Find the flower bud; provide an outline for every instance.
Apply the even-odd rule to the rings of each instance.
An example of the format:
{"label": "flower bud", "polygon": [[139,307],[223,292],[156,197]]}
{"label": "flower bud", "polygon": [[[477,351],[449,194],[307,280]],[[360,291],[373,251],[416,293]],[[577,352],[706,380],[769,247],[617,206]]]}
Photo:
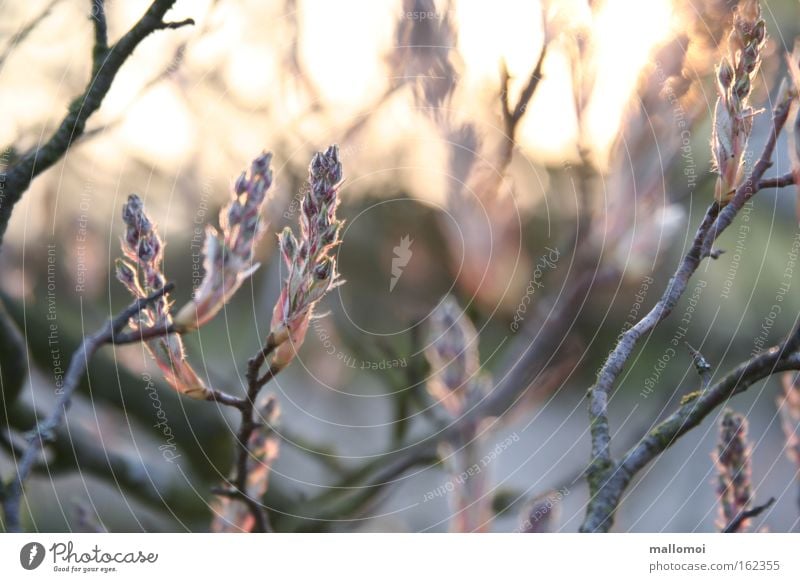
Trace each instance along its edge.
{"label": "flower bud", "polygon": [[313,272],[316,279],[320,281],[324,281],[330,279],[331,275],[333,271],[333,260],[328,257],[324,257],[314,268]]}
{"label": "flower bud", "polygon": [[134,296],[139,297],[143,296],[135,268],[127,262],[121,259],[117,259],[115,265],[115,271],[116,277]]}
{"label": "flower bud", "polygon": [[759,20],[756,24],[752,32],[753,41],[757,44],[761,44],[765,40],[766,36],[766,26],[764,20]]}
{"label": "flower bud", "polygon": [[723,58],[718,68],[717,72],[719,83],[722,88],[726,89],[730,88],[734,78],[734,72],[731,66],[729,61],[725,58]]}
{"label": "flower bud", "polygon": [[235,193],[239,196],[243,194],[247,191],[248,183],[246,175],[246,172],[243,171],[235,183],[234,188]]}
{"label": "flower bud", "polygon": [[296,238],[289,227],[285,227],[279,236],[279,244],[287,267],[291,267],[295,259],[298,244]]}

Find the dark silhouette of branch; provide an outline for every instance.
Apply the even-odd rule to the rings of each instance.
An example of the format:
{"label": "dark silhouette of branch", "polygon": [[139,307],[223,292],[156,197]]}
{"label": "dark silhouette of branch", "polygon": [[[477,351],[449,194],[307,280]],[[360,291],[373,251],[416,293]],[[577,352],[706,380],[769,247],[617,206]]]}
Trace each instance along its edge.
{"label": "dark silhouette of branch", "polygon": [[66,115],[50,138],[43,144],[24,155],[5,172],[4,186],[0,192],[0,246],[3,239],[13,208],[36,177],[52,166],[65,155],[74,142],[83,134],[88,118],[99,109],[119,70],[143,39],[158,30],[179,28],[194,23],[191,19],[175,22],[165,22],[164,17],[176,0],[155,0],[131,29],[112,45],[108,43],[104,0],[92,0],[92,20],[94,28],[94,45],[92,53],[92,70],[90,79],[82,95],[73,100]]}
{"label": "dark silhouette of branch", "polygon": [[722,533],[736,533],[745,521],[751,518],[759,515],[771,506],[775,502],[775,498],[771,497],[768,501],[763,504],[741,512],[722,530]]}
{"label": "dark silhouette of branch", "polygon": [[[54,409],[29,437],[27,445],[16,468],[16,475],[5,488],[2,505],[5,516],[7,531],[20,531],[20,500],[24,482],[30,473],[46,440],[51,440],[54,433],[61,425],[71,404],[73,395],[92,357],[104,344],[129,343],[138,338],[122,337],[125,341],[117,342],[116,337],[135,315],[174,288],[174,284],[167,284],[155,293],[136,301],[109,321],[102,329],[92,335],[86,336],[78,349],[72,356]],[[143,337],[151,335],[150,329],[138,334]],[[156,335],[165,333],[164,328],[151,332]]]}
{"label": "dark silhouette of branch", "polygon": [[27,368],[26,363],[26,342],[21,332],[6,310],[5,303],[0,298],[0,425],[9,425],[9,411],[21,390],[25,381]]}
{"label": "dark silhouette of branch", "polygon": [[[152,390],[158,390],[160,403],[169,419],[175,442],[189,462],[195,467],[205,467],[210,455],[217,461],[223,450],[217,435],[228,426],[216,408],[182,398],[177,391],[164,389],[158,377],[148,377],[153,383]],[[161,430],[152,426],[153,404],[149,398],[130,398],[130,394],[137,393],[148,380],[143,380],[142,375],[120,365],[112,350],[100,350],[90,362],[88,371],[82,378],[76,391],[93,401],[97,405],[106,405],[117,409],[122,408],[127,416],[156,431]],[[24,356],[17,360],[11,359],[13,351],[0,351],[0,360],[10,373],[14,365],[25,364],[47,371],[52,364],[48,343],[49,328],[44,295],[25,304],[0,292],[0,298],[6,305],[11,323],[20,329],[26,328],[25,344],[16,350]],[[59,348],[61,353],[69,355],[77,350],[83,340],[83,333],[79,326],[59,326]],[[65,302],[60,309],[79,313],[84,308],[78,298],[65,297]],[[21,426],[17,421],[17,408],[8,422],[14,427],[26,430],[31,426]],[[122,342],[130,331],[126,330],[116,336],[118,342]],[[89,317],[104,317],[90,309]],[[203,476],[210,478],[216,474],[210,471]],[[198,432],[195,426],[203,426],[205,430]],[[7,395],[12,385],[7,384],[5,390]],[[113,382],[101,381],[105,378],[114,378]],[[20,379],[27,377],[27,372],[23,371]],[[0,424],[4,418],[0,411]]]}
{"label": "dark silhouette of branch", "polygon": [[516,104],[512,108],[509,102],[509,86],[510,77],[504,62],[502,70],[502,82],[503,90],[501,96],[501,100],[503,115],[507,136],[513,141],[514,136],[519,122],[522,118],[535,91],[542,77],[542,68],[546,53],[546,45],[544,45],[539,56],[536,64],[530,76],[526,85],[523,89]]}
{"label": "dark silhouette of branch", "polygon": [[546,43],[542,48],[536,64],[530,76],[526,85],[521,92],[516,104],[512,107],[509,101],[509,87],[510,77],[505,64],[502,64],[501,79],[502,88],[501,97],[502,112],[505,134],[504,146],[502,150],[500,167],[505,170],[511,162],[514,147],[516,143],[516,135],[519,123],[524,115],[542,77],[542,68],[547,52]]}
{"label": "dark silhouette of branch", "polygon": [[[716,200],[708,209],[689,249],[676,271],[670,280],[664,293],[653,309],[623,334],[599,372],[596,383],[588,392],[592,447],[591,460],[587,475],[591,496],[581,531],[607,531],[613,523],[613,515],[621,494],[633,475],[628,464],[621,467],[611,458],[610,444],[611,436],[608,417],[608,400],[618,377],[623,370],[639,341],[669,315],[679,301],[687,287],[690,279],[704,258],[711,256],[713,243],[730,224],[744,205],[756,192],[763,175],[770,166],[778,135],[786,122],[792,100],[787,98],[776,106],[773,112],[771,132],[759,158],[748,176],[738,188],[730,202],[722,209]],[[705,410],[704,417],[713,407]],[[612,493],[610,504],[608,490]]]}

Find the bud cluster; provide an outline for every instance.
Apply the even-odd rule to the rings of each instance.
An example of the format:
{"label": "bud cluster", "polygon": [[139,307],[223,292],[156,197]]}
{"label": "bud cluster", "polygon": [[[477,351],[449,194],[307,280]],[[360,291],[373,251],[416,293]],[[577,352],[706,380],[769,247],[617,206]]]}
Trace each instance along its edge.
{"label": "bud cluster", "polygon": [[233,199],[220,213],[221,234],[213,226],[207,225],[204,252],[204,278],[192,301],[181,309],[176,317],[176,324],[185,329],[196,329],[208,322],[217,314],[244,282],[260,266],[252,263],[252,249],[263,234],[264,227],[260,218],[268,190],[272,183],[272,172],[270,165],[272,154],[264,153],[252,162],[249,175],[244,171],[234,184]]}
{"label": "bud cluster", "polygon": [[[143,203],[139,197],[132,193],[124,206],[122,216],[126,229],[121,241],[122,251],[128,260],[118,259],[116,266],[116,276],[137,299],[146,297],[164,287],[166,280],[162,271],[163,243],[153,223],[145,212]],[[193,398],[204,399],[208,397],[208,389],[186,360],[181,335],[171,334],[157,337],[146,342],[146,346],[164,375],[167,382],[180,393]],[[162,297],[141,311],[137,319],[131,321],[131,327],[135,329],[155,327],[167,329],[172,325],[169,299]]]}
{"label": "bud cluster", "polygon": [[340,161],[338,146],[332,145],[324,152],[315,153],[309,168],[309,182],[301,204],[300,227],[299,238],[287,226],[279,236],[280,250],[288,273],[273,311],[271,332],[278,347],[272,354],[271,365],[274,369],[281,369],[290,362],[303,342],[316,303],[329,291],[341,283],[331,251],[338,243],[342,221],[337,220],[336,211],[339,201],[338,191],[342,178],[342,165]]}

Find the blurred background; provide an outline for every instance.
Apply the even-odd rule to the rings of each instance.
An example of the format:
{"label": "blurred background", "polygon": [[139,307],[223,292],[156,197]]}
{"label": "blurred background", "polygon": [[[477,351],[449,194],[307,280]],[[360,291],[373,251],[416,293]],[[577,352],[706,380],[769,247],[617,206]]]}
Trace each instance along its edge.
{"label": "blurred background", "polygon": [[[263,149],[274,152],[275,183],[264,216],[271,234],[297,222],[300,196],[312,153],[338,143],[345,172],[339,216],[347,221],[337,256],[344,284],[325,299],[295,364],[268,386],[281,403],[280,450],[265,500],[277,529],[325,531],[446,531],[454,509],[445,488],[452,479],[443,465],[420,460],[375,483],[365,470],[437,430],[436,406],[426,391],[425,322],[445,294],[455,295],[478,330],[482,367],[501,379],[547,324],[563,326],[544,369],[493,422],[480,443],[487,453],[498,450],[486,468],[494,508],[493,531],[514,531],[529,501],[554,490],[561,492],[551,530],[575,532],[582,518],[588,490],[578,476],[590,457],[585,392],[617,336],[657,301],[714,193],[709,158],[710,116],[716,97],[714,74],[736,2],[720,0],[393,1],[344,0],[178,1],[169,18],[194,18],[195,26],[158,32],[145,40],[122,69],[86,132],[61,162],[37,179],[15,209],[0,257],[2,299],[27,346],[24,355],[0,351],[4,369],[25,368],[16,389],[6,381],[0,475],[13,474],[13,446],[53,404],[60,376],[80,338],[130,302],[112,274],[121,232],[120,207],[130,192],[142,196],[166,243],[165,271],[182,305],[202,279],[199,233],[229,199],[233,181]],[[69,416],[66,439],[48,449],[48,462],[28,484],[29,530],[77,530],[96,520],[112,531],[208,531],[212,517],[210,489],[230,472],[237,418],[213,405],[179,398],[164,384],[141,345],[101,351]],[[715,377],[789,333],[800,309],[794,272],[800,242],[792,188],[761,192],[719,241],[726,254],[701,266],[675,313],[647,339],[623,375],[611,405],[615,452],[621,452],[700,384],[684,340],[712,362]],[[48,136],[90,76],[92,33],[87,1],[50,0],[0,3],[0,140],[4,166]],[[615,522],[617,531],[712,531],[718,518],[713,459],[719,418],[714,414],[649,467],[630,489]],[[274,237],[268,233],[256,251],[261,267],[216,320],[186,340],[189,358],[211,385],[240,394],[247,360],[265,334],[283,276]],[[750,422],[755,500],[777,499],[753,527],[785,532],[798,529],[798,468],[786,455],[787,440],[779,416],[780,378],[772,378],[730,402]],[[761,3],[770,38],[751,101],[768,109],[800,25],[797,0],[766,0]],[[109,34],[115,40],[145,11],[148,1],[108,2]],[[770,116],[757,115],[750,149],[760,152]],[[788,147],[782,137],[770,176],[789,171]],[[517,117],[504,115],[503,103],[523,105]]]}

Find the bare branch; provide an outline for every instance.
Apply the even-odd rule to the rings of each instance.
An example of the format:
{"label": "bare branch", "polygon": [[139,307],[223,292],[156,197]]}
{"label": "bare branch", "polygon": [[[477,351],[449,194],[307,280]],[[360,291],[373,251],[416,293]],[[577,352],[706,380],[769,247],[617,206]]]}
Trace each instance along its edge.
{"label": "bare branch", "polygon": [[93,0],[91,18],[93,22],[94,34],[95,42],[93,52],[93,72],[97,70],[100,56],[108,49],[108,37],[107,22],[105,10],[105,0]]}
{"label": "bare branch", "polygon": [[[125,493],[155,509],[163,509],[166,503],[173,511],[188,514],[204,511],[205,503],[196,496],[186,496],[184,488],[185,480],[172,473],[153,470],[148,461],[138,455],[130,455],[117,450],[98,440],[96,434],[77,423],[69,425],[65,422],[52,431],[52,442],[48,443],[48,456],[46,464],[42,455],[38,455],[31,474],[42,472],[50,477],[60,471],[79,470],[114,484]],[[36,426],[37,418],[33,409],[21,403],[14,408],[13,425],[19,432]],[[20,439],[12,440],[10,431],[2,430],[0,434],[0,444],[9,451],[14,460],[24,455],[24,441]]]}
{"label": "bare branch", "polygon": [[27,348],[25,338],[7,311],[4,302],[0,298],[0,352],[2,356],[0,363],[0,425],[9,425],[9,411],[22,389],[26,376],[27,367],[26,362],[26,352]]}
{"label": "bare branch", "polygon": [[542,68],[546,53],[546,44],[542,49],[536,64],[530,76],[526,85],[523,89],[516,104],[512,109],[509,102],[509,86],[510,77],[504,62],[502,70],[502,80],[503,90],[501,97],[502,109],[508,137],[513,140],[516,130],[516,126],[523,116],[532,97],[542,77]]}
{"label": "bare branch", "polygon": [[[610,488],[612,493],[621,492],[627,485],[633,475],[628,465],[620,466],[612,460],[610,449],[610,430],[607,411],[609,398],[618,377],[624,368],[641,338],[651,331],[670,314],[688,286],[688,282],[704,258],[711,256],[713,243],[730,224],[744,205],[755,193],[763,175],[770,166],[778,135],[786,122],[792,100],[786,98],[774,108],[772,120],[772,130],[759,158],[749,175],[737,189],[731,201],[723,208],[715,201],[708,209],[690,248],[673,276],[660,300],[638,323],[624,333],[599,372],[596,383],[589,391],[589,412],[591,423],[592,458],[587,474],[591,497],[582,531],[606,531],[611,527],[618,496],[611,505],[604,490]],[[700,420],[714,407],[710,407],[696,422]],[[793,343],[797,339],[790,339],[787,343]]]}
{"label": "bare branch", "polygon": [[600,476],[588,508],[582,531],[607,531],[612,524],[614,512],[631,480],[639,471],[674,444],[680,437],[701,423],[712,411],[735,395],[745,391],[753,384],[776,373],[800,369],[800,356],[797,352],[799,334],[795,332],[784,344],[772,348],[739,365],[716,383],[701,392],[696,398],[686,401],[671,415],[652,429],[633,447],[623,457],[621,461],[611,464],[609,470]]}
{"label": "bare branch", "polygon": [[177,29],[186,26],[194,25],[195,21],[191,18],[188,18],[180,21],[170,22],[162,22],[155,28],[158,30],[173,29]]}
{"label": "bare branch", "polygon": [[592,462],[595,468],[590,470],[590,475],[601,470],[610,463],[610,431],[608,423],[607,410],[608,398],[615,382],[633,352],[639,340],[670,314],[686,289],[689,280],[702,260],[702,246],[719,212],[719,206],[715,201],[708,209],[690,248],[661,298],[651,311],[624,333],[599,372],[596,384],[589,390],[592,443]]}

